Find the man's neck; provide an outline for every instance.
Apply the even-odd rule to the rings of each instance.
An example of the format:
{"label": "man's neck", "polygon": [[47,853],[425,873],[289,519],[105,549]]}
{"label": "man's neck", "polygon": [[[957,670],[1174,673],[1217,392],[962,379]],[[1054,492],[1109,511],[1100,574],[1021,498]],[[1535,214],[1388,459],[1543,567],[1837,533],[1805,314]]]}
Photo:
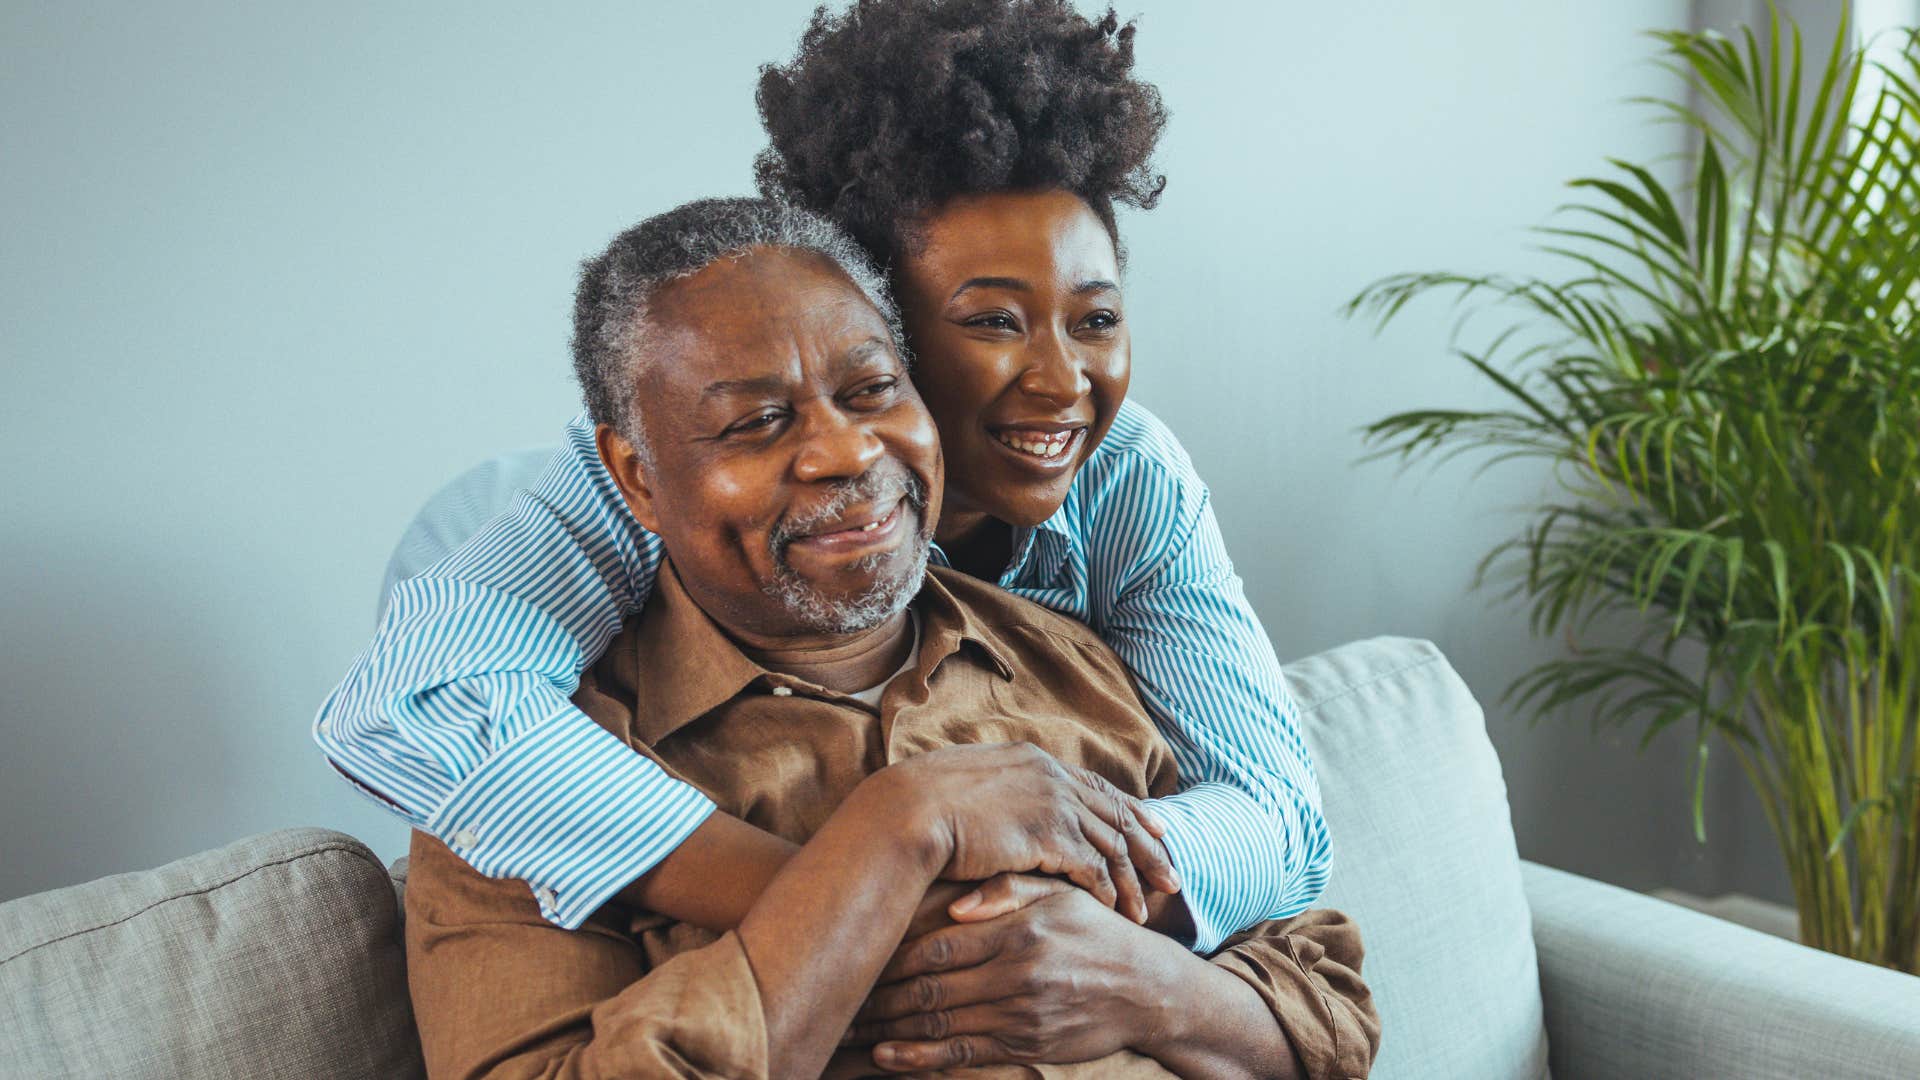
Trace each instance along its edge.
{"label": "man's neck", "polygon": [[747,657],[769,670],[793,676],[840,693],[854,693],[878,685],[893,675],[906,660],[913,646],[914,629],[909,612],[902,610],[873,628],[846,635],[816,636],[803,640],[735,639]]}

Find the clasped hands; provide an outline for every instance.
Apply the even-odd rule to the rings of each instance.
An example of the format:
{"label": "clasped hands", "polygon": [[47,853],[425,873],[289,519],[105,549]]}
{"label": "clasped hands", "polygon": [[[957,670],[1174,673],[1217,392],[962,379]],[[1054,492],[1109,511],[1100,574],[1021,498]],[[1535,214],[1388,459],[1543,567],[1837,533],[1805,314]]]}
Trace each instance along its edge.
{"label": "clasped hands", "polygon": [[[878,1068],[898,1072],[995,1064],[1080,1061],[1149,1046],[1178,989],[1164,983],[1186,949],[1147,925],[1171,930],[1186,922],[1184,906],[1171,897],[1181,886],[1160,839],[1166,829],[1147,806],[1089,770],[1065,765],[1025,743],[937,751],[915,782],[933,785],[927,796],[955,795],[953,858],[929,892],[842,1042],[843,1048],[863,1048]],[[1000,872],[980,881],[992,867],[1031,864],[1029,873]],[[1031,851],[1006,850],[1009,839],[1032,843]],[[998,817],[993,828],[977,828],[983,813]]]}

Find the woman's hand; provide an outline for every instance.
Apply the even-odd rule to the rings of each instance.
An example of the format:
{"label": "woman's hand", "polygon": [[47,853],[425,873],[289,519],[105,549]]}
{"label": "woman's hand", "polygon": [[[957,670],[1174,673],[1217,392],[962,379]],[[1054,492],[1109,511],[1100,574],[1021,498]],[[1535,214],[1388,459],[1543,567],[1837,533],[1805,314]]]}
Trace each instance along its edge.
{"label": "woman's hand", "polygon": [[1126,922],[1079,889],[1067,889],[1000,918],[944,928],[901,947],[855,1020],[851,1038],[855,1043],[875,1043],[872,1060],[881,1068],[898,1072],[1005,1063],[1062,1063],[1094,1059],[1128,1047],[1147,1047],[1180,991],[1161,982],[1188,958],[1185,950],[1162,936]]}
{"label": "woman's hand", "polygon": [[[1044,751],[1025,742],[945,747],[895,764],[868,779],[887,785],[913,805],[937,850],[950,853],[942,879],[977,881],[1006,872],[1062,875],[1137,923],[1147,918],[1146,890],[1176,892],[1180,884],[1158,835],[1164,830],[1140,802],[1089,771],[1064,766]],[[977,920],[1011,909],[997,893],[972,902],[963,897],[950,911],[957,918]]]}

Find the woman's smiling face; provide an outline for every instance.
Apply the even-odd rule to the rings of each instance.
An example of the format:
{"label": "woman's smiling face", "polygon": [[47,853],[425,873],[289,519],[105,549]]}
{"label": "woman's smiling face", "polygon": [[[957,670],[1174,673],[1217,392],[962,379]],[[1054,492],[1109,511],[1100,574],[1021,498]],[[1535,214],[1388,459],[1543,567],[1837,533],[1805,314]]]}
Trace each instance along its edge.
{"label": "woman's smiling face", "polygon": [[972,535],[990,516],[1015,526],[1036,526],[1059,508],[1077,471],[1107,432],[1128,389],[1131,355],[1113,239],[1092,207],[1069,191],[1049,190],[956,197],[920,222],[896,266],[895,281],[915,362],[913,379],[937,424],[946,460],[946,503],[938,534],[945,543]]}

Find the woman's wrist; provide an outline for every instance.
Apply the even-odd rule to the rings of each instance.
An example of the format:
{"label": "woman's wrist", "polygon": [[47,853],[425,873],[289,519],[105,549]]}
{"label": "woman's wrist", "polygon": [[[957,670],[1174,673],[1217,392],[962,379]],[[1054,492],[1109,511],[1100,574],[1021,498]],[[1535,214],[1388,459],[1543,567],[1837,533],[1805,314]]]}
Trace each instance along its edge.
{"label": "woman's wrist", "polygon": [[875,830],[875,843],[885,843],[911,858],[915,868],[925,873],[928,883],[938,879],[953,857],[953,838],[944,815],[924,796],[924,789],[911,781],[909,769],[897,764],[867,775],[843,802],[835,817],[848,813]]}

